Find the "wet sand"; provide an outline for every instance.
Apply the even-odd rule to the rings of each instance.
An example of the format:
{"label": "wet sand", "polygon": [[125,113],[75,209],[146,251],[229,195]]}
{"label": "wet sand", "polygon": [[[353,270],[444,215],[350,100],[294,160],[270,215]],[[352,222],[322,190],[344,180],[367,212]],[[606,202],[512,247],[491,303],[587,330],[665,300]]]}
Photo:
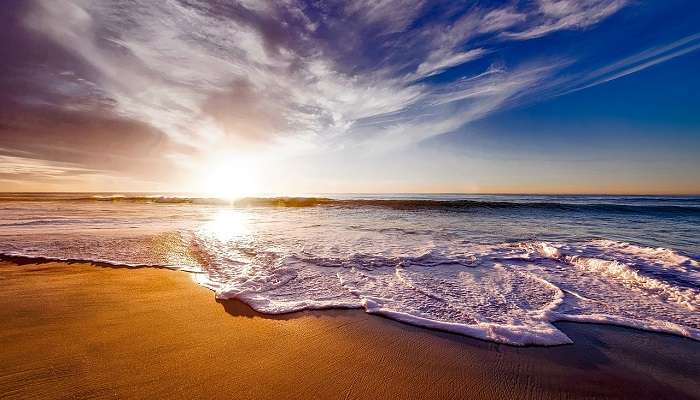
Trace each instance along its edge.
{"label": "wet sand", "polygon": [[210,291],[194,284],[187,273],[152,268],[130,269],[72,263],[26,263],[18,260],[0,262],[0,399],[117,398],[222,398],[368,399],[523,398],[700,398],[700,342],[674,336],[609,326],[571,323],[556,324],[574,340],[574,345],[516,348],[407,325],[356,310],[318,311],[266,317],[237,301],[217,302]]}

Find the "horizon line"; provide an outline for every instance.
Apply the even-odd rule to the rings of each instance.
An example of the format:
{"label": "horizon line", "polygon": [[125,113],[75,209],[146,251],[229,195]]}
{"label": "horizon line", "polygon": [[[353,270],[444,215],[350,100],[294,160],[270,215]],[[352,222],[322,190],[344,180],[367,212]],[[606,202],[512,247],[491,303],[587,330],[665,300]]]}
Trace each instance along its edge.
{"label": "horizon line", "polygon": [[[485,196],[489,195],[496,196],[623,196],[636,197],[655,196],[700,197],[700,192],[692,193],[674,193],[668,192],[646,193],[636,193],[614,192],[605,193],[587,192],[577,192],[573,193],[559,192],[308,192],[293,194],[264,193],[237,197],[242,198],[289,197],[304,197],[322,195],[468,195]],[[0,190],[0,194],[156,194],[187,195],[205,197],[218,197],[209,194],[192,192],[178,191],[4,191]]]}

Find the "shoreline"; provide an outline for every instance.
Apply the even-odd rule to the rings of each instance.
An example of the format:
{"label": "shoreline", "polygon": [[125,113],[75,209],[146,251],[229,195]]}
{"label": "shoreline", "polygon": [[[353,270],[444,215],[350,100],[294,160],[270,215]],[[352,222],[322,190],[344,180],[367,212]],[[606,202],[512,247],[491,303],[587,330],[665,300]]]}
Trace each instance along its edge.
{"label": "shoreline", "polygon": [[170,398],[308,398],[503,398],[602,397],[625,398],[695,398],[695,383],[700,374],[700,343],[677,336],[609,325],[571,322],[555,322],[575,343],[551,347],[515,347],[410,325],[357,310],[308,311],[279,315],[262,315],[237,300],[216,301],[210,290],[196,284],[187,273],[160,268],[137,268],[49,261],[40,263],[4,258],[0,262],[0,391],[5,399],[78,397],[119,398],[165,397]]}

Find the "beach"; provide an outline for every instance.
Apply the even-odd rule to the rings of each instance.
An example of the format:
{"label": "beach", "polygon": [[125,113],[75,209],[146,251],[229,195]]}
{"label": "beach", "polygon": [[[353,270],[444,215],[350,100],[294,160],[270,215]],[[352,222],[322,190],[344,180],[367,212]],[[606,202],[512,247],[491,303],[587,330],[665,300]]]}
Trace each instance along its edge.
{"label": "beach", "polygon": [[0,265],[0,399],[111,398],[339,398],[343,399],[412,398],[699,398],[697,380],[700,375],[700,343],[683,337],[594,324],[556,323],[575,343],[550,347],[520,347],[498,344],[404,324],[357,310],[334,310],[272,315],[259,314],[236,300],[217,301],[211,291],[193,283],[189,273],[158,268],[124,268],[82,263],[40,262],[7,258]]}
{"label": "beach", "polygon": [[5,0],[0,13],[0,183],[0,400],[85,399],[421,399],[700,399],[700,112],[700,1],[564,0],[461,1],[439,0],[324,1],[214,0],[139,1],[129,0]]}

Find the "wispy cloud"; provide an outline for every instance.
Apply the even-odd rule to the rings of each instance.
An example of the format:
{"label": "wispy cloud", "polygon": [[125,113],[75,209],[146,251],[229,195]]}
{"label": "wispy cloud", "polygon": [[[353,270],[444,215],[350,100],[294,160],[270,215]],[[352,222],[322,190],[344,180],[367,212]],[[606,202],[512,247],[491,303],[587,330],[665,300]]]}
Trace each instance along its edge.
{"label": "wispy cloud", "polygon": [[433,54],[425,61],[419,65],[416,71],[417,77],[424,78],[437,74],[449,68],[460,65],[472,60],[477,59],[484,55],[487,52],[483,49],[474,49],[461,52],[448,53],[448,55],[441,57],[439,55]]}
{"label": "wispy cloud", "polygon": [[511,39],[524,40],[538,38],[557,31],[573,29],[582,29],[593,25],[599,22],[618,11],[627,4],[628,0],[538,0],[534,9],[529,10],[527,19],[531,22],[523,29],[504,32],[503,36]]}
{"label": "wispy cloud", "polygon": [[[511,3],[501,7],[450,8],[427,23],[417,23],[428,7],[423,0],[357,1],[341,5],[290,1],[278,2],[239,1],[224,6],[199,0],[126,3],[103,0],[35,0],[25,20],[26,26],[43,34],[86,64],[93,74],[79,77],[85,88],[105,98],[116,114],[151,125],[181,145],[204,152],[212,148],[236,148],[283,143],[288,150],[368,142],[382,148],[405,145],[451,131],[539,92],[538,86],[557,72],[563,61],[558,59],[544,66],[537,60],[507,66],[495,61],[486,70],[438,84],[425,81],[449,69],[495,54],[503,41],[532,39],[557,31],[590,27],[625,6],[625,0],[606,1],[538,0],[534,6]],[[53,79],[55,86],[66,85],[67,79]],[[186,158],[173,149],[172,159]]]}
{"label": "wispy cloud", "polygon": [[554,72],[564,66],[564,62],[556,63],[549,62],[522,66],[513,70],[494,67],[479,75],[459,80],[438,88],[423,96],[413,106],[399,112],[367,119],[355,125],[349,132],[353,135],[348,138],[355,144],[372,151],[383,151],[416,143],[437,136],[452,132],[470,122],[475,121],[499,110],[513,106],[523,100],[523,96],[532,96],[540,92],[540,87],[547,87],[543,83]]}
{"label": "wispy cloud", "polygon": [[0,155],[0,165],[4,165],[0,172],[0,180],[3,190],[18,191],[84,191],[88,190],[105,191],[123,190],[128,191],[140,190],[147,191],[159,190],[161,182],[152,180],[143,180],[130,176],[97,169],[87,168],[79,164],[43,160],[39,159]]}
{"label": "wispy cloud", "polygon": [[415,19],[421,13],[426,1],[424,0],[358,0],[349,2],[345,6],[345,11],[348,16],[361,18],[366,23],[377,25],[384,34],[404,31]]}
{"label": "wispy cloud", "polygon": [[665,45],[651,48],[620,60],[591,72],[577,80],[577,86],[565,92],[568,93],[583,90],[627,76],[700,49],[700,32]]}
{"label": "wispy cloud", "polygon": [[4,177],[20,175],[32,175],[44,178],[49,178],[57,176],[71,176],[97,173],[100,171],[86,169],[74,164],[69,163],[51,162],[30,158],[0,155],[0,163],[7,166],[2,172]]}

